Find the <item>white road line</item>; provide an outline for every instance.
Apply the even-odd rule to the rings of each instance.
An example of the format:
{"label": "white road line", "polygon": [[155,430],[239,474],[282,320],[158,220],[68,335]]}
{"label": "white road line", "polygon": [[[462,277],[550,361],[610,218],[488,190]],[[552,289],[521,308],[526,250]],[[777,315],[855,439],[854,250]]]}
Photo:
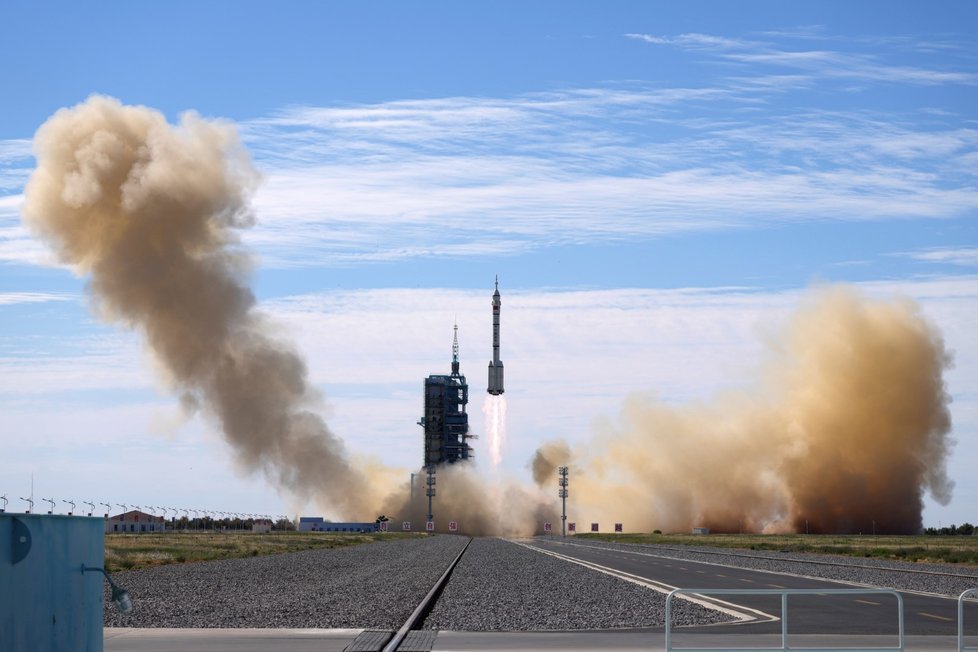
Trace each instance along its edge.
{"label": "white road line", "polygon": [[[660,554],[649,553],[629,550],[627,554],[708,565],[744,571],[770,574],[774,575],[827,582],[849,586],[864,588],[895,590],[903,594],[910,594],[956,601],[958,597],[929,592],[905,589],[895,589],[894,587],[839,580],[828,578],[761,569],[749,568],[716,562],[683,559]],[[566,542],[554,542],[555,544],[602,550],[609,549],[598,546]],[[794,563],[806,563],[798,560],[785,560]],[[825,562],[819,562],[824,565],[829,565]]]}
{"label": "white road line", "polygon": [[[586,567],[605,574],[646,587],[664,594],[668,594],[677,587],[622,571],[554,552],[515,540],[507,539],[511,542],[537,552]],[[756,622],[779,621],[779,617],[751,608],[726,601],[699,595],[693,596],[681,594],[677,597],[710,609],[719,611],[737,619],[739,623],[717,623],[726,625]]]}

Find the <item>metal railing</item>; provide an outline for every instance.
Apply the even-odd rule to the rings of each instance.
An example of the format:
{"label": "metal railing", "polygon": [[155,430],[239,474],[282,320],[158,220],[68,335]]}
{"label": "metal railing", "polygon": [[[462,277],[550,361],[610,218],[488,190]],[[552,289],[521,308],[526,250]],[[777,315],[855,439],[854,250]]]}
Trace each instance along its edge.
{"label": "metal railing", "polygon": [[964,636],[964,606],[967,596],[973,594],[978,597],[978,588],[974,588],[964,591],[958,598],[958,603],[957,607],[958,613],[958,631],[957,635],[958,645],[958,652],[978,651],[978,647],[965,647]]}
{"label": "metal railing", "polygon": [[[905,648],[904,633],[904,612],[902,596],[896,590],[878,589],[675,589],[669,593],[666,600],[665,621],[665,652],[676,650],[683,652],[712,652],[716,650],[729,648],[696,648],[692,647],[672,648],[672,624],[671,609],[674,596],[679,595],[711,596],[720,595],[756,595],[781,597],[781,618],[782,626],[780,647],[755,647],[735,648],[737,652],[754,652],[787,651],[791,649],[788,645],[788,597],[792,595],[861,595],[880,594],[891,595],[896,598],[898,622],[898,645],[894,647],[859,647],[860,652],[903,652]],[[805,646],[805,652],[827,652],[844,649],[851,650],[851,646],[843,648],[809,647]]]}

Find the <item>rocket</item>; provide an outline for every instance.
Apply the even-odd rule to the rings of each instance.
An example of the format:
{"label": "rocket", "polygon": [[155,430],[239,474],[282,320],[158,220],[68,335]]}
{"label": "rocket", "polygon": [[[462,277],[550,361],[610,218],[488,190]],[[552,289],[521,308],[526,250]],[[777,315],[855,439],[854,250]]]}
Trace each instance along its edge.
{"label": "rocket", "polygon": [[500,349],[500,315],[501,305],[500,294],[498,288],[498,276],[497,274],[495,285],[495,291],[492,298],[493,340],[493,357],[488,366],[488,393],[492,395],[500,395],[504,393],[504,371],[503,364],[499,357]]}

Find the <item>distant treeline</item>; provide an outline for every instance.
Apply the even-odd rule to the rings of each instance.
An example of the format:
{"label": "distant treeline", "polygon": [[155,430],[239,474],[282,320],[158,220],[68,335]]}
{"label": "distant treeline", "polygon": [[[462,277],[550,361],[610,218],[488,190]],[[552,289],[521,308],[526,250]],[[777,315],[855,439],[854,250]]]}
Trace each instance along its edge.
{"label": "distant treeline", "polygon": [[933,527],[924,529],[924,534],[929,535],[971,535],[975,534],[975,526],[967,522],[959,526],[952,524],[946,527],[934,528]]}

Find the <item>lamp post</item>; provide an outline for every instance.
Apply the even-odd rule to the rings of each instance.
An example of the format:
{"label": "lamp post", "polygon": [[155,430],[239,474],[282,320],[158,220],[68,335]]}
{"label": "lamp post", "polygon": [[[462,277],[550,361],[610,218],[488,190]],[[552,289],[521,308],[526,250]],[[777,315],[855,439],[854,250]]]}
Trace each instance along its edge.
{"label": "lamp post", "polygon": [[558,494],[562,501],[562,537],[566,537],[566,502],[568,495],[568,467],[562,466],[558,468],[559,481],[558,479],[559,490]]}
{"label": "lamp post", "polygon": [[82,501],[83,503],[84,504],[89,506],[89,511],[87,515],[91,517],[94,510],[95,504],[95,503],[90,502],[86,501]]}
{"label": "lamp post", "polygon": [[3,508],[0,508],[0,513],[4,513],[6,511],[6,507],[8,503],[8,501],[5,495],[1,496],[0,495],[0,500],[3,500],[4,505]]}
{"label": "lamp post", "polygon": [[41,500],[49,503],[50,505],[50,509],[47,514],[53,514],[53,510],[56,503],[56,501],[52,499],[46,499],[42,498]]}
{"label": "lamp post", "polygon": [[20,497],[21,500],[28,503],[29,507],[26,513],[29,514],[32,512],[33,508],[33,504],[34,502],[32,498],[30,498]]}
{"label": "lamp post", "polygon": [[61,502],[68,504],[72,507],[68,514],[69,516],[73,514],[76,504],[75,502],[68,500],[62,500]]}
{"label": "lamp post", "polygon": [[435,483],[436,485],[435,472],[436,474],[434,465],[429,465],[426,467],[427,477],[427,484],[426,493],[428,500],[428,505],[427,522],[433,522],[433,514],[432,499],[436,494]]}

